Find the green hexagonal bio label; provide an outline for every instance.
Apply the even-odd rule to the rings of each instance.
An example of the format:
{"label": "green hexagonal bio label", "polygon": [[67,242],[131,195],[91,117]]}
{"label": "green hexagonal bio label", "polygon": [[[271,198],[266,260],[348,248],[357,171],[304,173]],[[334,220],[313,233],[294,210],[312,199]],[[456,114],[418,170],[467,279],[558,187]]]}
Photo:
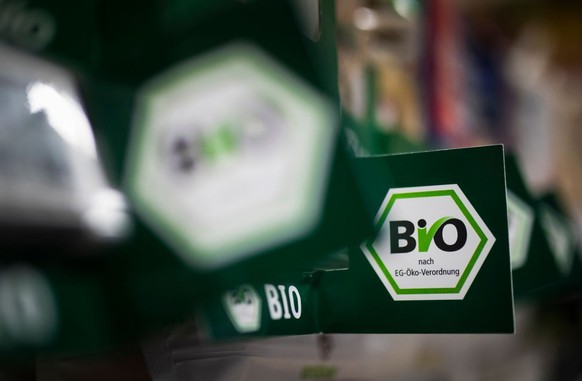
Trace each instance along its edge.
{"label": "green hexagonal bio label", "polygon": [[480,269],[495,241],[494,237],[457,184],[447,185],[390,189],[378,213],[376,225],[377,235],[361,246],[367,258],[394,300],[398,301],[419,300],[462,300]]}
{"label": "green hexagonal bio label", "polygon": [[140,92],[136,103],[132,138],[126,175],[130,194],[138,212],[159,235],[189,264],[204,268],[221,266],[301,236],[311,230],[319,218],[335,134],[336,116],[328,102],[306,83],[255,47],[243,44],[234,44],[174,68],[155,79]]}

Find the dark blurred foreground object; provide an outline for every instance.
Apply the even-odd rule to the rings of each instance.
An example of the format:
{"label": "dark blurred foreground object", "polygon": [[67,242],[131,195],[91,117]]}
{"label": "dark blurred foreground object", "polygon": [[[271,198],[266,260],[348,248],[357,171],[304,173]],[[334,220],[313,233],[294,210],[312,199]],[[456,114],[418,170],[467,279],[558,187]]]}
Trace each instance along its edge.
{"label": "dark blurred foreground object", "polygon": [[75,355],[39,358],[36,365],[36,381],[63,381],[67,380],[84,381],[99,381],[103,380],[116,381],[123,381],[127,380],[140,381],[152,380],[150,376],[145,363],[144,358],[139,346],[135,345],[128,345],[121,347],[112,349],[107,351],[94,353],[85,355]]}
{"label": "dark blurred foreground object", "polygon": [[124,381],[128,380],[141,381],[151,380],[140,346],[133,344],[129,344],[119,347],[111,348],[106,350],[84,354],[71,354],[55,356],[42,356],[35,358],[24,359],[20,358],[5,358],[0,363],[0,381],[64,381],[68,380],[83,381],[100,381],[106,379],[112,381]]}
{"label": "dark blurred foreground object", "polygon": [[[5,42],[28,50],[62,68],[33,71],[40,78],[13,85],[14,103],[27,109],[17,115],[45,135],[27,134],[27,149],[13,149],[6,137],[9,169],[17,158],[35,170],[31,189],[41,189],[39,199],[55,193],[58,202],[46,202],[55,209],[34,214],[27,226],[30,241],[51,240],[58,235],[64,237],[64,245],[49,252],[16,240],[9,252],[44,277],[43,289],[51,292],[55,316],[55,327],[43,342],[0,344],[0,348],[47,351],[78,351],[106,347],[165,323],[192,316],[203,301],[239,284],[275,278],[287,271],[308,268],[348,245],[358,243],[372,232],[371,213],[366,209],[339,124],[335,62],[333,12],[325,11],[325,22],[310,28],[310,39],[302,34],[291,5],[285,0],[228,0],[119,2],[112,0],[87,2],[80,6],[64,1],[35,1],[20,11],[40,11],[52,28],[52,33],[34,47],[0,34]],[[99,251],[100,255],[72,260],[59,255],[63,252],[81,253],[76,241],[84,238],[83,223],[125,232],[127,219],[114,220],[103,214],[110,208],[120,212],[113,216],[126,217],[121,195],[110,189],[93,197],[92,185],[108,182],[95,180],[91,158],[98,157],[89,121],[102,146],[112,183],[128,191],[127,196],[138,216],[128,239]],[[69,82],[61,71],[75,72],[81,95],[77,97]],[[56,227],[42,223],[44,219],[64,222]],[[13,219],[6,223],[6,233],[17,226]],[[31,296],[23,292],[13,299],[19,302]],[[321,9],[333,9],[333,2],[324,1]],[[85,210],[85,199],[98,205]],[[26,70],[23,58],[16,67]],[[9,84],[16,75],[6,74]],[[38,260],[39,254],[51,260]]]}

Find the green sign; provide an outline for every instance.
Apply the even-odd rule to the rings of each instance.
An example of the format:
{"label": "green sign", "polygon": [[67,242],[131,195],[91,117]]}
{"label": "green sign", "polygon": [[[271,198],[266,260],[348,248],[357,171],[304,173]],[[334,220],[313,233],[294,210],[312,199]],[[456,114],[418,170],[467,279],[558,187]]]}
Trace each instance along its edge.
{"label": "green sign", "polygon": [[293,277],[282,277],[271,282],[242,285],[227,291],[219,298],[207,301],[203,306],[200,315],[200,325],[208,335],[215,339],[224,339],[240,336],[258,336],[306,334],[318,332],[317,293],[316,281],[313,276],[305,275],[299,275],[293,281]]}
{"label": "green sign", "polygon": [[[350,249],[349,270],[315,272],[294,282],[259,284],[254,287],[262,300],[261,329],[247,335],[282,335],[312,333],[454,333],[485,332],[510,333],[514,330],[513,303],[508,234],[503,151],[501,146],[484,147],[365,158],[357,160],[357,166],[364,177],[370,203],[378,212],[375,236]],[[215,338],[238,336],[236,322],[228,318],[228,310],[218,303],[210,303],[203,310],[205,321]],[[370,169],[381,169],[373,179],[369,179]]]}
{"label": "green sign", "polygon": [[[324,259],[362,241],[372,233],[372,213],[366,210],[339,122],[333,1],[321,1],[320,37],[316,43],[304,37],[287,1],[204,0],[189,2],[173,0],[158,4],[121,3],[111,0],[75,4],[60,0],[35,0],[2,15],[7,26],[0,39],[30,51],[81,77],[82,108],[99,138],[100,148],[107,153],[110,184],[128,190],[133,228],[128,238],[114,246],[87,248],[88,255],[77,261],[61,260],[65,253],[86,253],[77,247],[42,247],[42,260],[37,248],[5,252],[5,257],[27,258],[45,279],[53,299],[47,299],[44,341],[35,343],[19,340],[0,342],[0,349],[39,348],[65,350],[93,349],[110,345],[166,323],[191,317],[192,310],[207,299],[217,298],[237,325],[234,332],[251,332],[257,328],[257,319],[272,316],[262,309],[277,307],[262,300],[265,289],[254,284],[282,274],[320,266]],[[107,192],[87,215],[107,234],[115,224],[102,216],[108,204],[116,212],[120,201]],[[298,320],[285,318],[285,305],[293,318],[298,312],[279,295],[283,312],[278,324]],[[284,284],[286,298],[296,297],[295,289],[283,283],[271,282],[277,291]],[[39,85],[34,92],[44,101],[50,86]],[[238,284],[251,286],[226,297],[222,296]],[[67,125],[66,133],[85,133]],[[36,29],[34,35],[26,36],[26,26]],[[310,316],[306,306],[300,316]],[[12,9],[12,0],[1,6]],[[300,295],[306,286],[296,285]],[[54,317],[48,305],[54,301]]]}
{"label": "green sign", "polygon": [[458,186],[454,184],[446,185],[390,189],[378,213],[376,228],[378,236],[362,245],[362,249],[394,300],[430,300],[463,299],[474,278],[496,240]]}

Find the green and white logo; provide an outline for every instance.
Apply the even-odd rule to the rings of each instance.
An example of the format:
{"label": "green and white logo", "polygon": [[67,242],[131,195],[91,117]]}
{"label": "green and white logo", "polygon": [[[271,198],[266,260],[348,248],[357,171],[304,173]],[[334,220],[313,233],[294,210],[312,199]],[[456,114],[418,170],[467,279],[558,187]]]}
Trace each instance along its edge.
{"label": "green and white logo", "polygon": [[467,198],[457,184],[447,185],[391,189],[386,196],[376,218],[376,237],[362,245],[362,250],[394,300],[399,301],[422,300],[462,300],[480,269],[496,240]]}
{"label": "green and white logo", "polygon": [[223,297],[223,304],[228,316],[236,330],[240,333],[246,333],[259,331],[261,323],[261,300],[254,288],[248,285],[243,285],[233,290],[226,292]]}
{"label": "green and white logo", "polygon": [[518,269],[526,263],[532,231],[534,218],[534,213],[532,208],[513,193],[507,190],[508,223],[510,250],[512,270]]}
{"label": "green and white logo", "polygon": [[311,230],[319,219],[336,131],[335,115],[328,102],[306,83],[261,51],[249,45],[235,44],[179,66],[155,79],[141,91],[137,101],[127,173],[128,186],[137,211],[162,238],[179,253],[186,262],[196,267],[213,268],[228,264],[258,252],[302,236]]}

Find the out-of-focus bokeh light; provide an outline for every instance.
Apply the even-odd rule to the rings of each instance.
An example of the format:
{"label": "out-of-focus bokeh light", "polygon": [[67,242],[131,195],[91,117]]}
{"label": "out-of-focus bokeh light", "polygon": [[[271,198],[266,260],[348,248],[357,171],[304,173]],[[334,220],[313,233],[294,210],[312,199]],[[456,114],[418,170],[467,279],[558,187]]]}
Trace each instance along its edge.
{"label": "out-of-focus bokeh light", "polygon": [[353,20],[354,18],[354,25],[359,29],[364,31],[368,31],[373,30],[378,27],[379,23],[377,14],[372,9],[361,7],[354,11]]}
{"label": "out-of-focus bokeh light", "polygon": [[95,143],[91,128],[83,110],[78,103],[49,84],[39,82],[35,82],[28,86],[27,91],[30,112],[34,113],[42,111],[46,113],[49,124],[67,144],[93,159],[97,158]]}
{"label": "out-of-focus bokeh light", "polygon": [[83,215],[83,221],[95,235],[102,238],[115,239],[126,237],[131,231],[131,224],[128,214],[128,206],[123,194],[116,190],[109,188],[104,188],[95,193],[89,202],[89,206]]}

